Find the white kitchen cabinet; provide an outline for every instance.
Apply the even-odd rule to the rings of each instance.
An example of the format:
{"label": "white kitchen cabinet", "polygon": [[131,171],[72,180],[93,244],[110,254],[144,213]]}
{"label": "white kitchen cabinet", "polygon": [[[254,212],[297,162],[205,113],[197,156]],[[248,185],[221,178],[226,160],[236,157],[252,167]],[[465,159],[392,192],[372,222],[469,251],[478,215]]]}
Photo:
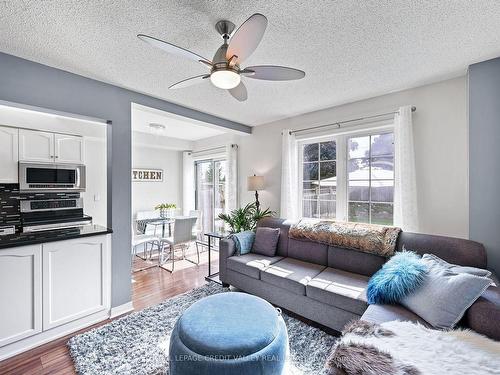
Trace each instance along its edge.
{"label": "white kitchen cabinet", "polygon": [[109,308],[110,282],[109,247],[107,243],[107,236],[103,235],[49,243],[43,244],[43,330],[47,330]]}
{"label": "white kitchen cabinet", "polygon": [[45,132],[23,129],[19,129],[19,160],[23,161],[44,162],[54,162],[54,133]]}
{"label": "white kitchen cabinet", "polygon": [[54,134],[55,160],[58,163],[68,163],[83,164],[84,160],[84,142],[83,138],[79,136],[60,134]]}
{"label": "white kitchen cabinet", "polygon": [[0,183],[18,183],[18,139],[19,129],[10,127],[0,126]]}
{"label": "white kitchen cabinet", "polygon": [[84,164],[84,139],[80,136],[61,134],[23,129],[19,129],[19,160],[23,161],[38,162],[71,163],[80,164]]}
{"label": "white kitchen cabinet", "polygon": [[31,245],[0,250],[0,299],[1,303],[0,320],[0,347],[38,333],[42,331],[42,256],[41,245]]}

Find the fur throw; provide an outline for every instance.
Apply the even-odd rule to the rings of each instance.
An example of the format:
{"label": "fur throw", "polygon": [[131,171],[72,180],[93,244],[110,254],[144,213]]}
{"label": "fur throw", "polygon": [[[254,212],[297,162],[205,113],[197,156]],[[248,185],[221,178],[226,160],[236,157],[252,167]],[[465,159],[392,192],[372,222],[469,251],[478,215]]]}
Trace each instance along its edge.
{"label": "fur throw", "polygon": [[496,342],[470,330],[463,330],[441,331],[427,328],[417,323],[396,321],[386,322],[379,325],[362,321],[357,321],[350,324],[344,329],[342,338],[336,343],[327,364],[330,369],[330,374],[365,375],[429,375],[442,374],[471,375],[500,374],[500,342]]}
{"label": "fur throw", "polygon": [[308,219],[303,219],[290,227],[289,234],[290,238],[302,240],[308,240],[333,246],[351,249],[374,254],[386,257],[392,256],[395,252],[397,239],[401,229],[397,227],[385,226],[361,223],[326,221],[319,221]]}

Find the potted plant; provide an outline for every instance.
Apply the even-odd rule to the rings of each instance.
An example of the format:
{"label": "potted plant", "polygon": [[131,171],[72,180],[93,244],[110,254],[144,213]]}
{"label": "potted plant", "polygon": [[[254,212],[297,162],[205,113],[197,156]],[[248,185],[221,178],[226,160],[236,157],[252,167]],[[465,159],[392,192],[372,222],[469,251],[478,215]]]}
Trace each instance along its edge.
{"label": "potted plant", "polygon": [[177,208],[176,204],[172,203],[162,203],[155,206],[155,210],[159,210],[160,212],[160,217],[163,219],[167,217],[172,216],[172,211]]}
{"label": "potted plant", "polygon": [[256,206],[256,202],[252,202],[241,208],[233,210],[228,214],[221,213],[218,217],[228,225],[231,233],[238,233],[243,231],[254,230],[256,227],[258,221],[265,217],[275,216],[275,212],[270,210],[269,208],[262,210]]}

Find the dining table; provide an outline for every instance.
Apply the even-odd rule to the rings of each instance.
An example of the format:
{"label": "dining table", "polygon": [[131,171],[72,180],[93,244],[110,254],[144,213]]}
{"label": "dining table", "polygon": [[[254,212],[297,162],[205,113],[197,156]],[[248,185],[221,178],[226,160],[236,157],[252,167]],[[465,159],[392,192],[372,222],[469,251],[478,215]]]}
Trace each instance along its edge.
{"label": "dining table", "polygon": [[175,222],[175,219],[171,217],[167,218],[156,218],[144,219],[138,220],[138,226],[141,232],[145,234],[146,232],[147,226],[154,226],[154,235],[157,236],[158,228],[161,227],[161,238],[165,238],[166,228],[168,228],[168,237],[172,237],[172,226]]}

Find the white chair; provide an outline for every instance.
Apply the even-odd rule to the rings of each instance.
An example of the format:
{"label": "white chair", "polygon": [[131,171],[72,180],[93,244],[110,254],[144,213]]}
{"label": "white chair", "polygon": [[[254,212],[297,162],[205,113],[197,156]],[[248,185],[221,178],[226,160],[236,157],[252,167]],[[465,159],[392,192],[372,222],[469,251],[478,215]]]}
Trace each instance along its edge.
{"label": "white chair", "polygon": [[195,245],[196,243],[197,250],[198,252],[198,247],[199,245],[203,246],[208,247],[208,243],[204,241],[203,226],[203,214],[201,210],[193,210],[189,211],[189,216],[196,217],[197,217],[195,228],[193,231],[193,234],[196,238]]}
{"label": "white chair", "polygon": [[[136,215],[136,219],[137,221],[151,219],[159,219],[160,215],[159,211],[155,210],[156,211],[138,211]],[[153,234],[153,231],[147,229],[151,229],[146,224],[146,227],[144,231],[144,234]],[[138,232],[138,228],[136,226],[136,232]],[[155,229],[156,231],[156,226]]]}
{"label": "white chair", "polygon": [[[182,260],[186,260],[196,265],[198,265],[200,261],[198,247],[196,247],[197,255],[197,263],[185,257],[186,248],[189,248],[189,244],[197,238],[193,235],[193,231],[196,225],[197,217],[177,217],[174,224],[173,237],[160,238],[161,250],[161,265],[165,264],[168,260],[172,261],[172,270],[162,267],[168,271],[173,272],[175,265],[175,252],[176,248],[180,248],[182,251]],[[165,246],[167,248],[169,255],[167,259],[163,259]]]}
{"label": "white chair", "polygon": [[[133,257],[136,256],[144,260],[148,260],[148,246],[151,245],[151,249],[149,251],[149,257],[151,260],[153,252],[155,246],[158,250],[158,267],[160,264],[160,252],[161,254],[160,247],[161,247],[160,240],[157,236],[150,235],[138,233],[137,226],[137,221],[133,221],[135,225],[132,225],[132,235],[133,233],[132,242],[132,261],[131,267],[133,267]],[[144,257],[138,256],[137,249],[141,246],[143,247],[143,251]],[[132,271],[136,272],[152,267],[148,267],[137,270]]]}

